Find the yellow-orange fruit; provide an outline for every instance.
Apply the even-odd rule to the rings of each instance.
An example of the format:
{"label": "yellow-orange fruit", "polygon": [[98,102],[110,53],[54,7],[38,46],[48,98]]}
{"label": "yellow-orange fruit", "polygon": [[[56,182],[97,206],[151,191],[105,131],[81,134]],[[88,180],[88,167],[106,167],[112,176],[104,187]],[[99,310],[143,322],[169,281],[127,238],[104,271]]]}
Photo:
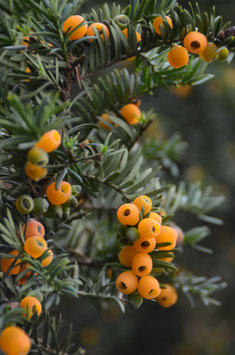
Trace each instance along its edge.
{"label": "yellow-orange fruit", "polygon": [[42,267],[46,267],[47,266],[51,263],[53,259],[53,255],[54,255],[51,249],[48,249],[48,256],[45,257],[41,262]]}
{"label": "yellow-orange fruit", "polygon": [[141,237],[136,241],[134,243],[134,247],[137,252],[142,253],[150,253],[155,249],[156,243],[156,239],[154,238],[149,238]]}
{"label": "yellow-orange fruit", "polygon": [[21,300],[20,305],[21,308],[24,308],[23,316],[28,318],[30,319],[33,315],[33,314],[37,313],[37,315],[40,315],[42,308],[41,304],[37,298],[30,296],[26,296],[28,297],[25,297]]}
{"label": "yellow-orange fruit", "polygon": [[158,260],[167,262],[171,263],[174,259],[175,256],[173,252],[169,252],[170,255],[171,253],[172,257],[160,258],[156,259]]}
{"label": "yellow-orange fruit", "polygon": [[0,349],[7,355],[26,355],[29,351],[31,347],[31,343],[30,339],[26,333],[20,328],[16,326],[7,326],[2,332],[0,338]]}
{"label": "yellow-orange fruit", "polygon": [[208,42],[206,47],[204,51],[199,54],[200,58],[205,61],[205,62],[210,63],[214,61],[218,58],[218,51],[217,53],[218,47],[212,42]]}
{"label": "yellow-orange fruit", "polygon": [[21,46],[22,45],[28,46],[29,44],[30,39],[29,36],[24,36],[22,40]]}
{"label": "yellow-orange fruit", "polygon": [[135,292],[138,286],[138,279],[135,274],[131,271],[126,271],[122,273],[121,273],[116,280],[116,287],[118,290],[124,294],[131,294]]}
{"label": "yellow-orange fruit", "polygon": [[160,214],[153,212],[151,212],[149,216],[149,218],[156,220],[161,226],[162,220],[162,218]]}
{"label": "yellow-orange fruit", "polygon": [[137,224],[139,221],[140,215],[139,210],[135,205],[130,203],[127,203],[120,206],[117,212],[117,217],[120,223],[124,225],[129,225],[133,226]]}
{"label": "yellow-orange fruit", "polygon": [[142,208],[144,209],[144,215],[145,215],[151,211],[152,206],[152,202],[150,198],[148,196],[144,195],[140,195],[133,201],[133,205],[134,204],[138,207],[141,212]]}
{"label": "yellow-orange fruit", "polygon": [[43,225],[39,222],[34,219],[30,219],[26,225],[25,223],[22,227],[22,232],[25,237],[26,241],[29,238],[33,236],[37,236],[44,237],[45,233],[45,230]]}
{"label": "yellow-orange fruit", "polygon": [[189,58],[188,52],[183,46],[175,45],[169,50],[169,51],[167,55],[167,59],[170,65],[174,68],[180,68],[188,64]]}
{"label": "yellow-orange fruit", "polygon": [[144,218],[143,221],[142,219],[138,225],[138,230],[141,236],[147,238],[155,238],[159,235],[161,227],[159,223],[154,219],[148,218]]}
{"label": "yellow-orange fruit", "polygon": [[119,260],[121,264],[127,267],[131,267],[131,265],[133,258],[137,253],[136,248],[135,250],[134,246],[124,246],[121,250],[118,256]]}
{"label": "yellow-orange fruit", "polygon": [[176,96],[180,98],[184,98],[190,96],[190,93],[191,95],[193,88],[192,90],[192,85],[188,85],[190,84],[186,85],[179,85],[175,87],[172,88],[173,92],[175,95]]}
{"label": "yellow-orange fruit", "polygon": [[82,16],[78,15],[74,15],[67,18],[64,23],[62,29],[65,34],[69,29],[68,35],[71,31],[72,31],[78,26],[79,26],[69,37],[70,40],[76,40],[81,38],[85,36],[87,32],[88,26],[85,20]]}
{"label": "yellow-orange fruit", "polygon": [[176,244],[177,238],[177,232],[172,228],[168,226],[161,226],[161,229],[159,234],[156,239],[156,242],[159,243],[165,243],[167,242],[172,244],[168,246],[166,246],[158,247],[159,250],[170,250],[174,248]]}
{"label": "yellow-orange fruit", "polygon": [[37,258],[41,256],[47,248],[47,242],[42,237],[32,236],[26,240],[24,247],[25,252],[27,253],[34,258]]}
{"label": "yellow-orange fruit", "polygon": [[[160,36],[162,35],[160,28],[160,24],[161,25],[164,27],[165,27],[163,22],[163,18],[162,16],[158,16],[154,19],[153,23],[153,27],[156,33]],[[168,24],[172,29],[173,27],[172,21],[170,17],[166,16],[166,20]]]}
{"label": "yellow-orange fruit", "polygon": [[190,32],[185,36],[183,44],[184,44],[184,46],[188,51],[189,52],[195,54],[199,54],[203,52],[206,49],[207,45],[207,39],[205,35],[199,32],[193,31],[191,32]]}
{"label": "yellow-orange fruit", "polygon": [[148,275],[140,278],[138,286],[138,292],[143,298],[148,299],[152,299],[157,297],[161,293],[161,289],[158,280],[153,277]]}
{"label": "yellow-orange fruit", "polygon": [[[111,123],[113,126],[113,122],[109,119],[109,115],[106,113],[104,113],[100,116],[109,123]],[[104,123],[105,122],[99,121],[99,124],[103,129],[110,130],[112,129]],[[117,124],[114,124],[114,126],[117,126]]]}
{"label": "yellow-orange fruit", "polygon": [[60,134],[57,130],[53,129],[43,134],[38,142],[34,145],[35,147],[43,149],[45,152],[49,153],[55,150],[60,146],[61,142],[61,138]]}
{"label": "yellow-orange fruit", "polygon": [[130,125],[134,125],[138,124],[141,118],[141,112],[137,105],[133,104],[128,104],[124,106],[123,106],[120,111],[122,116]]}
{"label": "yellow-orange fruit", "polygon": [[[102,40],[102,42],[104,42],[104,38],[103,31],[104,31],[108,39],[109,37],[109,30],[107,26],[102,23],[97,23],[99,22],[95,23],[94,23],[89,26],[87,32],[87,36],[95,36],[95,34],[94,27],[100,34],[100,36]],[[91,39],[88,41],[93,42],[94,39]]]}
{"label": "yellow-orange fruit", "polygon": [[[128,29],[127,28],[123,30],[122,31],[122,32],[128,41]],[[141,40],[141,36],[137,31],[136,34],[136,40],[138,44]]]}
{"label": "yellow-orange fruit", "polygon": [[50,203],[54,205],[61,205],[63,204],[70,198],[72,191],[71,185],[67,182],[66,181],[62,181],[59,185],[59,187],[57,191],[55,188],[56,182],[51,183],[47,188],[46,191],[46,195]]}
{"label": "yellow-orange fruit", "polygon": [[176,303],[178,299],[178,295],[175,288],[171,285],[169,284],[165,284],[163,285],[167,288],[161,290],[161,292],[160,294],[156,299],[161,306],[165,308],[168,308],[172,306]]}
{"label": "yellow-orange fruit", "polygon": [[40,167],[33,164],[29,161],[28,161],[25,166],[25,172],[28,177],[34,181],[38,181],[45,177],[47,174],[48,170],[45,168]]}
{"label": "yellow-orange fruit", "polygon": [[147,275],[151,273],[153,264],[152,259],[147,253],[137,253],[133,258],[131,268],[132,266],[132,271],[138,276],[143,276]]}
{"label": "yellow-orange fruit", "polygon": [[[16,260],[16,258],[1,258],[1,269],[3,273],[7,273],[8,270],[12,265],[14,263],[14,267],[10,270],[9,270],[8,274],[11,275],[15,275],[19,273],[20,271],[20,265],[19,265],[21,261],[20,259]],[[7,254],[10,255],[17,257],[19,254],[20,253],[16,250],[13,250]],[[15,261],[15,263],[13,262]]]}

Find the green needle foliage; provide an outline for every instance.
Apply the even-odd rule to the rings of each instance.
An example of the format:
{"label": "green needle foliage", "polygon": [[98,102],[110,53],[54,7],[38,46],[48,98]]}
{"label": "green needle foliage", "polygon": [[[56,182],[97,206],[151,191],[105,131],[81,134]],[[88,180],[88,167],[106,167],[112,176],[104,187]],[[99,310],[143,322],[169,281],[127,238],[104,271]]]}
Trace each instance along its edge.
{"label": "green needle foliage", "polygon": [[[152,210],[163,215],[163,224],[175,226],[178,210],[181,214],[190,213],[206,223],[222,224],[221,220],[209,214],[223,202],[223,196],[214,196],[211,187],[203,188],[199,181],[189,186],[179,180],[180,170],[178,165],[188,146],[177,134],[164,140],[156,137],[146,138],[146,131],[151,128],[156,115],[152,110],[142,112],[138,125],[130,125],[121,114],[122,107],[128,103],[140,105],[140,97],[147,94],[153,95],[157,89],[164,86],[169,88],[187,85],[200,85],[213,77],[207,71],[207,64],[198,57],[190,54],[189,64],[178,69],[173,68],[167,61],[167,54],[173,44],[181,45],[185,36],[192,31],[200,31],[221,50],[230,51],[227,62],[231,61],[235,47],[235,29],[230,23],[224,24],[221,16],[217,16],[213,7],[210,14],[201,11],[197,4],[186,9],[179,6],[175,0],[132,0],[124,10],[117,3],[105,4],[98,10],[90,9],[89,13],[83,13],[84,0],[0,0],[0,241],[1,270],[0,275],[0,331],[14,323],[24,329],[31,339],[32,346],[30,352],[40,354],[81,354],[83,349],[74,350],[71,329],[63,340],[60,335],[61,317],[55,318],[51,310],[59,310],[61,297],[66,296],[90,300],[100,306],[109,301],[116,301],[124,313],[127,306],[139,308],[144,300],[136,293],[127,297],[116,290],[115,280],[121,272],[130,270],[119,262],[118,257],[122,245],[132,245],[136,237],[125,227],[118,227],[116,211],[122,203],[131,203],[139,195],[148,195],[152,200],[153,206]],[[166,282],[172,283],[179,293],[184,292],[193,305],[195,296],[199,295],[204,304],[219,304],[209,294],[226,286],[219,277],[199,277],[177,268],[177,252],[187,250],[184,246],[190,246],[199,251],[209,253],[213,251],[199,244],[211,233],[209,227],[196,225],[184,232],[175,249],[169,251],[160,249],[171,243],[158,243],[151,255],[153,262],[152,275],[160,280],[162,290]],[[59,130],[62,142],[59,148],[50,153],[46,176],[37,181],[31,179],[24,170],[29,150],[38,142],[43,134],[54,129]],[[39,213],[33,208],[30,213],[20,214],[15,202],[19,196],[26,195],[45,203],[47,186],[56,181],[56,190],[64,179],[72,185],[72,197],[61,206],[50,205],[47,211]],[[31,257],[24,248],[26,236],[21,227],[29,222],[32,217],[42,223],[46,231],[45,238],[54,255],[53,260],[48,266],[43,267],[43,261],[50,256],[47,248],[39,258]],[[95,29],[93,36],[84,36],[73,41],[62,29],[64,21],[75,14],[81,14],[89,25],[95,22],[101,22],[107,26],[109,33]],[[33,296],[41,300],[43,311],[39,316],[34,315],[30,320],[23,316],[19,303],[26,296]],[[2,268],[2,259],[9,259],[9,252],[16,249],[18,254],[6,272]],[[153,22],[156,16],[162,16],[161,37],[154,31]],[[127,36],[123,34],[118,18],[125,16]],[[172,257],[173,250],[176,257],[174,264],[163,259]],[[20,261],[20,272],[15,275],[11,273]],[[168,25],[166,16],[170,16],[173,26]],[[136,30],[142,38],[137,43]],[[108,114],[108,122],[103,114]],[[143,219],[143,210],[139,213]]]}

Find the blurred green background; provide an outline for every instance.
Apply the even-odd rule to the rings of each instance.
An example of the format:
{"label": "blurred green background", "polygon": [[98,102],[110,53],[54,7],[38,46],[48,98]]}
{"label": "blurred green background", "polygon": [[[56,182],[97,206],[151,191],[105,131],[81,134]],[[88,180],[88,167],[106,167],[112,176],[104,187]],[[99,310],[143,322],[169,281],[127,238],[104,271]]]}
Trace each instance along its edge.
{"label": "blurred green background", "polygon": [[[223,193],[226,197],[226,202],[214,214],[224,220],[224,225],[212,227],[213,233],[203,245],[214,250],[214,255],[203,254],[198,251],[187,248],[183,255],[176,256],[176,262],[184,265],[196,275],[205,275],[210,276],[221,275],[228,284],[227,288],[215,295],[223,304],[219,307],[213,306],[205,307],[199,299],[196,306],[193,310],[184,296],[180,297],[178,304],[171,309],[163,309],[155,303],[146,301],[140,310],[129,310],[123,316],[115,304],[108,304],[100,310],[86,302],[82,303],[68,299],[64,300],[64,310],[67,322],[73,320],[75,335],[74,339],[86,350],[88,355],[119,355],[123,354],[148,355],[160,354],[173,355],[189,354],[194,355],[220,355],[235,354],[235,308],[234,304],[235,284],[234,280],[235,252],[234,226],[235,196],[235,59],[231,64],[223,63],[211,63],[206,71],[215,74],[215,79],[203,85],[194,88],[188,96],[180,97],[163,89],[155,91],[154,95],[142,99],[142,109],[154,108],[157,115],[156,128],[156,134],[160,137],[168,137],[177,131],[189,144],[186,155],[180,165],[180,177],[188,182],[201,180],[203,185],[212,184],[218,194]],[[225,21],[230,20],[235,24],[235,8],[234,0],[217,0],[207,1],[198,1],[202,9],[209,10],[215,3],[217,14],[223,16]],[[103,1],[88,0],[87,9],[93,7],[97,8]],[[181,224],[183,228],[192,227],[195,220],[188,219]],[[189,1],[185,0],[180,2],[186,6]],[[124,6],[129,1],[119,1]]]}

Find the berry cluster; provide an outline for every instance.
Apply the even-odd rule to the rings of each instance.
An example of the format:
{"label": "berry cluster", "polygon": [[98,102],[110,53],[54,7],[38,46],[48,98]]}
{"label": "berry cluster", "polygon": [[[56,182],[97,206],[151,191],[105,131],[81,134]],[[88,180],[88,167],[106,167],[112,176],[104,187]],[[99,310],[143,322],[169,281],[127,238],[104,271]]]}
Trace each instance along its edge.
{"label": "berry cluster", "polygon": [[[25,252],[34,259],[41,258],[45,252],[44,258],[40,262],[42,267],[46,267],[52,262],[53,258],[53,253],[51,249],[48,249],[46,240],[44,238],[45,234],[45,230],[43,225],[39,222],[34,219],[30,219],[27,223],[23,225],[20,232],[22,233],[18,232],[18,237],[20,241]],[[16,250],[12,250],[9,254],[9,256],[11,255],[14,257],[3,258],[2,257],[0,261],[1,271],[10,275],[16,275],[28,269],[30,265],[28,263],[24,263],[19,257],[20,253]],[[28,271],[22,278],[18,280],[19,284],[23,285],[31,274],[31,271]]]}
{"label": "berry cluster", "polygon": [[168,226],[162,225],[162,219],[161,215],[152,211],[152,201],[148,196],[142,195],[136,198],[132,203],[127,203],[120,206],[117,212],[117,217],[122,226],[122,232],[127,238],[129,245],[125,245],[121,250],[118,257],[122,265],[131,269],[120,274],[116,280],[116,286],[118,290],[124,294],[130,295],[138,291],[138,294],[145,299],[156,299],[164,307],[168,307],[176,303],[177,299],[177,294],[173,286],[167,284],[161,286],[156,278],[150,274],[154,274],[152,253],[155,249],[170,252],[172,257],[163,258],[162,260],[172,262],[173,256],[172,250],[176,245],[178,234],[174,228]]}
{"label": "berry cluster", "polygon": [[[183,47],[177,44],[173,44],[172,47],[168,53],[167,58],[170,65],[175,68],[180,68],[188,64],[189,58],[188,52],[195,54],[199,54],[200,58],[208,63],[212,62],[217,59],[221,61],[225,61],[229,53],[227,48],[223,47],[219,49],[214,42],[208,42],[206,36],[200,32],[194,31],[190,31],[185,37],[183,41]],[[153,22],[153,27],[156,33],[161,37],[162,35],[160,26],[164,27],[163,16],[157,16]],[[173,24],[170,17],[166,16],[165,18],[168,25],[173,29]]]}

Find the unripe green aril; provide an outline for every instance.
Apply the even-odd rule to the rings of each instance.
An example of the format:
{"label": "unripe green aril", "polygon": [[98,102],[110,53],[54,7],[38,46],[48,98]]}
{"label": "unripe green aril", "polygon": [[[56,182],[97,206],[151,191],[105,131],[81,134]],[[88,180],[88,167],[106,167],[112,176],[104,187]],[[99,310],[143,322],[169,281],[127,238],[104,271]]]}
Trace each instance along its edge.
{"label": "unripe green aril", "polygon": [[49,201],[48,203],[47,199],[42,198],[38,197],[34,199],[34,205],[33,212],[36,214],[40,215],[46,213],[49,207]]}
{"label": "unripe green aril", "polygon": [[49,207],[46,213],[44,213],[44,216],[48,218],[56,218],[61,219],[63,216],[63,209],[61,205],[49,205]]}
{"label": "unripe green aril", "polygon": [[49,161],[48,155],[43,149],[34,147],[30,149],[27,156],[27,160],[31,162],[33,164],[37,166],[43,167],[47,165]]}
{"label": "unripe green aril", "polygon": [[72,195],[74,196],[78,196],[78,195],[81,191],[81,186],[77,185],[72,185]]}
{"label": "unripe green aril", "polygon": [[31,196],[27,195],[22,195],[18,197],[16,201],[16,209],[22,214],[26,214],[31,213],[34,207],[34,201]]}
{"label": "unripe green aril", "polygon": [[221,47],[218,52],[218,61],[222,62],[226,60],[229,54],[229,50],[225,47]]}
{"label": "unripe green aril", "polygon": [[78,202],[75,196],[73,195],[71,195],[68,201],[64,204],[63,203],[63,207],[72,207],[74,208],[78,206]]}
{"label": "unripe green aril", "polygon": [[127,229],[126,234],[126,235],[128,242],[132,243],[136,241],[139,237],[140,236],[138,231],[137,228],[133,227],[131,227]]}
{"label": "unripe green aril", "polygon": [[70,215],[70,207],[68,206],[63,206],[63,214],[66,218],[67,217]]}
{"label": "unripe green aril", "polygon": [[126,28],[128,25],[130,21],[129,17],[123,14],[119,15],[117,15],[114,19],[114,21],[122,30]]}

